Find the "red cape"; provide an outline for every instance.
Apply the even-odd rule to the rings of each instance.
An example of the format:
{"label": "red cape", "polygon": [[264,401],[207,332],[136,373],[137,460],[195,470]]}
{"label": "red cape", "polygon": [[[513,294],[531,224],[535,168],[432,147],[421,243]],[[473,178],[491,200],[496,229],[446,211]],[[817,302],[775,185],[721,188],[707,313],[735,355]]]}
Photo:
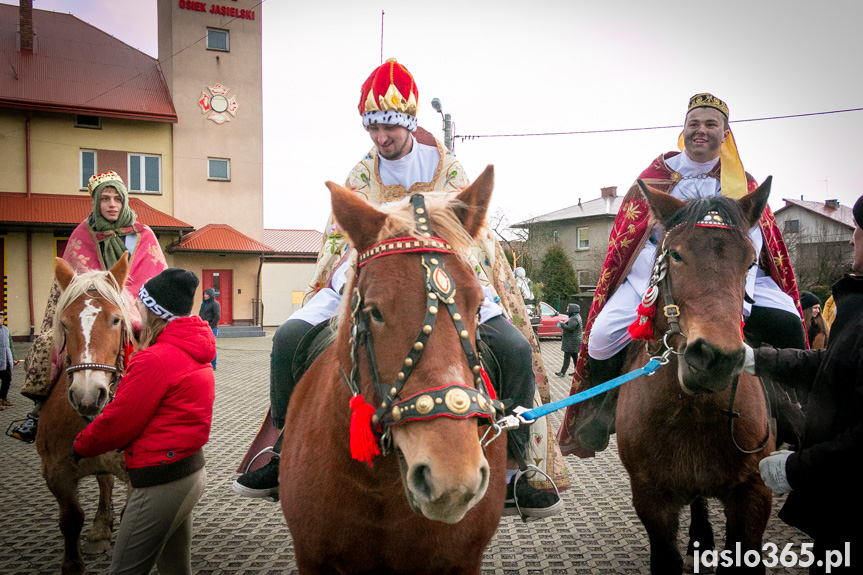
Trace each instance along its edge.
{"label": "red cape", "polygon": [[[649,207],[637,183],[633,183],[626,195],[616,217],[609,239],[608,249],[585,327],[583,340],[576,364],[571,391],[571,395],[585,389],[588,379],[588,345],[591,329],[597,315],[627,276],[631,266],[647,239],[652,228]],[[765,210],[759,223],[764,239],[764,247],[770,255],[769,261],[770,275],[780,288],[794,300],[802,317],[795,277],[790,264],[787,249],[769,205]],[[645,184],[667,194],[680,179],[680,175],[668,167],[665,161],[681,152],[671,152],[658,156],[639,177]],[[580,457],[592,457],[594,452],[580,445],[573,435],[582,404],[576,404],[568,407],[557,436],[562,455],[576,455]],[[757,182],[747,173],[747,186],[750,193],[757,188]],[[708,174],[719,179],[720,163]]]}

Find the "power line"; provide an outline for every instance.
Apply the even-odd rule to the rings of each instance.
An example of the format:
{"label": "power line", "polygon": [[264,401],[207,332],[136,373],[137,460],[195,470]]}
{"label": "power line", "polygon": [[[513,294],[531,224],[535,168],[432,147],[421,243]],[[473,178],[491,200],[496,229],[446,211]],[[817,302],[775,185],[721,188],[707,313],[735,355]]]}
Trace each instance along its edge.
{"label": "power line", "polygon": [[[511,134],[458,135],[453,135],[453,139],[460,138],[462,141],[483,138],[514,137],[547,136],[570,135],[576,135],[623,132],[642,131],[669,129],[675,128],[682,129],[683,125],[668,125],[666,126],[660,126],[629,128],[576,131],[558,132],[531,133]],[[788,115],[737,120],[731,123],[738,123],[806,117],[851,112],[863,111],[863,108],[847,109]]]}

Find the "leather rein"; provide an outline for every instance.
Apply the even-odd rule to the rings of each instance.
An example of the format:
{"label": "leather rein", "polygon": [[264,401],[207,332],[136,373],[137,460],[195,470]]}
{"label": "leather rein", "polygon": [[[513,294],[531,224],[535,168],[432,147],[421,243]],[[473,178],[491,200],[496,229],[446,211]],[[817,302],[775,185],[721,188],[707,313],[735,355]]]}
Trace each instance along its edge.
{"label": "leather rein", "polygon": [[[360,394],[358,358],[361,346],[365,350],[378,402],[371,420],[373,431],[380,439],[381,453],[386,456],[391,440],[388,428],[411,421],[447,417],[458,419],[477,417],[494,421],[498,410],[502,413],[505,405],[493,396],[493,388],[469,339],[469,335],[454,299],[456,287],[439,254],[455,254],[448,241],[432,235],[423,195],[415,194],[410,198],[414,219],[422,237],[400,237],[379,242],[360,253],[357,259],[358,275],[371,260],[389,255],[413,253],[420,255],[425,277],[426,299],[426,312],[423,325],[392,384],[381,383],[370,324],[369,312],[363,311],[363,297],[358,287],[354,288],[351,301],[351,376],[345,379],[354,396]],[[424,390],[406,398],[400,398],[400,392],[422,356],[439,314],[443,309],[449,313],[458,334],[460,344],[474,378],[474,388],[455,383]]]}

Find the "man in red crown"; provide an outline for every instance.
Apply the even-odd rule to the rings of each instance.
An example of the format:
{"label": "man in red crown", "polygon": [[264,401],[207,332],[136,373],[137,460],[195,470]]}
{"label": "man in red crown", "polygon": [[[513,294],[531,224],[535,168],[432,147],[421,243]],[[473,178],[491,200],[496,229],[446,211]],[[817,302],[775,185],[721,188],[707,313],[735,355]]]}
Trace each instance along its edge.
{"label": "man in red crown", "polygon": [[[657,231],[649,226],[649,207],[635,182],[626,195],[613,225],[608,249],[587,322],[572,387],[572,394],[619,376],[626,356],[625,349],[632,340],[631,324],[638,321],[637,309],[648,286],[656,253]],[[728,122],[729,112],[726,103],[704,92],[691,97],[679,146],[681,150],[662,154],[639,176],[646,184],[683,200],[700,199],[720,194],[737,199],[757,188],[754,178],[743,170]],[[751,269],[746,284],[747,302],[743,311],[745,319],[744,334],[752,346],[768,343],[777,348],[806,348],[796,284],[785,245],[771,210],[767,206],[759,224],[749,233],[759,259],[758,264]],[[617,388],[569,408],[557,436],[564,455],[590,456],[605,449],[613,432]]]}
{"label": "man in red crown", "polygon": [[[391,59],[375,69],[362,86],[359,111],[374,146],[350,172],[346,186],[376,205],[400,200],[414,193],[457,193],[467,186],[468,180],[463,168],[453,154],[429,134],[417,127],[418,92],[413,77],[404,66]],[[518,405],[532,407],[536,388],[534,370],[542,371],[541,359],[536,359],[530,342],[514,324],[524,326],[530,335],[531,327],[512,271],[490,232],[486,229],[470,255],[485,295],[480,311],[480,335],[494,353],[501,369],[500,396]],[[271,414],[275,428],[282,429],[291,394],[297,382],[292,365],[301,341],[315,326],[327,321],[336,314],[353,262],[346,239],[331,216],[315,273],[304,306],[290,317],[274,334],[271,361]],[[266,497],[278,492],[278,460],[277,456],[265,466],[242,475],[233,483],[234,490],[247,497]],[[562,502],[557,495],[538,490],[526,480],[518,484],[518,506],[526,516],[540,519],[562,511]],[[508,433],[508,454],[511,459],[518,453],[534,462],[536,454],[528,452],[529,428],[525,427]],[[512,481],[508,488],[505,515],[517,514]],[[554,443],[542,446],[554,454]],[[280,450],[280,439],[273,450]]]}

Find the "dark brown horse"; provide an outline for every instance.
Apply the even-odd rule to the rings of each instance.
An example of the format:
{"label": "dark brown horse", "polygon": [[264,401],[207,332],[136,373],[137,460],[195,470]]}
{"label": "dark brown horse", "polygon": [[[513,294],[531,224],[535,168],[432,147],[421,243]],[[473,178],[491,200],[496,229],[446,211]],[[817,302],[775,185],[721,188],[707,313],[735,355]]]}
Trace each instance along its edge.
{"label": "dark brown horse", "polygon": [[[742,371],[744,358],[741,322],[746,274],[757,258],[747,231],[758,222],[770,192],[769,178],[759,189],[737,201],[720,197],[686,203],[642,186],[655,220],[665,229],[651,283],[659,288],[654,328],[655,339],[647,345],[662,352],[664,333],[676,333],[672,326],[677,318],[681,334],[666,339],[680,354],[670,353],[671,361],[652,376],[638,378],[620,388],[616,421],[619,455],[630,476],[634,507],[648,534],[651,547],[651,572],[664,575],[681,573],[683,562],[677,544],[680,511],[694,502],[690,549],[712,550],[712,531],[695,523],[707,520],[703,498],[717,498],[725,505],[727,550],[740,543],[743,550],[760,550],[771,507],[771,494],[759,476],[758,462],[774,448],[765,397],[758,379]],[[644,343],[634,342],[629,349],[626,371],[644,365],[648,356]],[[678,305],[679,317],[668,318],[661,312],[667,304]],[[763,565],[752,570],[763,574]],[[664,266],[666,279],[660,280]]]}
{"label": "dark brown horse", "polygon": [[55,349],[60,351],[65,344],[67,362],[42,409],[35,444],[42,461],[42,473],[47,485],[59,504],[59,525],[64,538],[64,553],[60,570],[65,574],[85,573],[80,537],[85,517],[78,500],[78,482],[84,477],[96,475],[100,493],[98,508],[92,527],[87,536],[86,553],[102,553],[110,548],[113,519],[112,493],[115,476],[126,482],[127,478],[122,455],[115,452],[75,462],[72,456],[72,445],[77,434],[84,429],[87,422],[99,414],[108,402],[121,369],[129,316],[118,286],[123,286],[129,269],[125,254],[109,272],[92,271],[76,276],[68,264],[60,258],[55,258],[55,275],[63,292],[58,302],[54,329]]}
{"label": "dark brown horse", "polygon": [[[483,225],[493,184],[491,166],[454,200],[425,197],[425,208],[414,199],[377,210],[360,196],[331,183],[333,214],[359,253],[360,269],[345,289],[351,304],[342,315],[336,341],[313,364],[295,389],[287,414],[280,472],[280,500],[293,540],[300,573],[343,573],[478,574],[484,549],[497,529],[505,495],[505,441],[495,441],[484,449],[480,441],[492,410],[473,353],[478,309],[484,297],[472,269],[461,253],[465,253]],[[356,381],[362,396],[378,410],[373,421],[384,426],[384,443],[392,452],[375,457],[372,466],[353,459],[349,442],[351,381]],[[414,249],[403,239],[433,242]],[[439,239],[452,247],[440,250]]]}

